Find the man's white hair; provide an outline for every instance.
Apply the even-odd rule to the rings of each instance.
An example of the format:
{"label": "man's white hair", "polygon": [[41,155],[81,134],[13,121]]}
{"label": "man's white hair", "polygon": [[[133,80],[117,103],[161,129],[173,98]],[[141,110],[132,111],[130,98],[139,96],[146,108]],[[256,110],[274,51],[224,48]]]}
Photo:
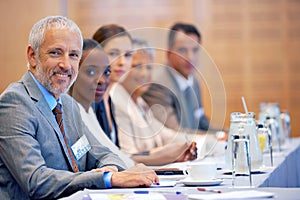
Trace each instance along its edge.
{"label": "man's white hair", "polygon": [[83,39],[82,34],[79,28],[76,24],[76,23],[69,19],[63,16],[48,16],[44,18],[35,23],[32,28],[30,33],[28,43],[33,49],[33,50],[37,56],[38,60],[39,58],[39,51],[41,46],[44,41],[46,30],[52,28],[64,30],[68,30],[72,32],[78,33],[79,36],[81,41],[81,48],[80,57],[82,53]]}

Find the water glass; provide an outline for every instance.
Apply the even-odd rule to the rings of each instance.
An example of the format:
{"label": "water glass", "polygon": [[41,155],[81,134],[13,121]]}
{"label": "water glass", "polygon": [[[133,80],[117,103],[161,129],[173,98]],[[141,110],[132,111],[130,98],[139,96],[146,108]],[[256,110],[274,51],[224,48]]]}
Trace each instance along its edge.
{"label": "water glass", "polygon": [[258,136],[261,147],[262,152],[269,152],[270,156],[271,167],[272,165],[273,167],[273,155],[272,138],[272,134],[270,129],[261,124],[259,124],[257,128]]}
{"label": "water glass", "polygon": [[234,136],[237,136],[248,135],[250,140],[249,146],[250,144],[251,164],[251,165],[254,170],[258,170],[261,168],[263,160],[262,153],[260,149],[259,142],[257,134],[257,128],[255,122],[255,113],[251,112],[245,113],[241,113],[235,112],[230,114],[230,128],[228,138],[229,138],[225,156],[225,160],[226,168],[228,169],[232,169],[232,140],[230,139]]}
{"label": "water glass", "polygon": [[265,126],[270,130],[272,137],[272,141],[273,139],[276,144],[279,152],[282,150],[282,141],[280,135],[279,129],[279,125],[276,119],[275,118],[267,117],[265,122]]}
{"label": "water glass", "polygon": [[249,186],[252,187],[251,167],[250,148],[250,139],[249,135],[235,135],[231,137],[232,141],[232,186],[235,187],[245,186],[245,183],[248,182],[248,181],[245,181],[245,177],[249,177],[249,182]]}
{"label": "water glass", "polygon": [[260,103],[260,110],[259,119],[260,121],[265,123],[270,129],[272,133],[273,145],[273,150],[275,146],[279,151],[283,150],[281,148],[282,146],[285,142],[285,138],[286,138],[283,127],[284,126],[283,121],[281,118],[280,113],[279,103],[275,102],[264,102]]}
{"label": "water glass", "polygon": [[290,115],[288,111],[282,111],[280,115],[281,121],[282,119],[283,128],[285,135],[286,139],[288,139],[288,141],[291,137],[291,127],[290,125],[291,119]]}

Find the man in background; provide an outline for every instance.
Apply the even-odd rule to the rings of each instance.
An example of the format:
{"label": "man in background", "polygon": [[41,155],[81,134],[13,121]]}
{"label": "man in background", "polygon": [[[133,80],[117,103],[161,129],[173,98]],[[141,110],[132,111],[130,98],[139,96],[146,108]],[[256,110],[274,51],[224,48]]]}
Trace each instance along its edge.
{"label": "man in background", "polygon": [[177,130],[181,128],[192,130],[208,130],[209,126],[209,121],[205,115],[202,104],[200,87],[197,78],[194,74],[196,66],[197,68],[201,41],[201,36],[196,27],[190,24],[182,23],[176,23],[171,28],[168,39],[167,64],[164,66],[154,68],[153,77],[153,82],[149,90],[143,96],[152,109],[156,117],[169,128]]}

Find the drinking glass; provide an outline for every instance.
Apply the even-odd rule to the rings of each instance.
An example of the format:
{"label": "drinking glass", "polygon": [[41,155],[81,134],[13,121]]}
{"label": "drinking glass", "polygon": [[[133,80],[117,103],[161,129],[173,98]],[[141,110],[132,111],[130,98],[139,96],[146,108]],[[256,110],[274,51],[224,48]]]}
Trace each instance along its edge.
{"label": "drinking glass", "polygon": [[266,126],[270,126],[269,127],[272,133],[273,144],[273,148],[276,147],[280,152],[282,146],[285,142],[285,138],[286,138],[284,131],[283,126],[284,125],[281,118],[280,113],[279,103],[275,102],[262,102],[261,104],[260,102],[260,107],[259,120],[262,122],[266,123]]}
{"label": "drinking glass", "polygon": [[260,149],[257,133],[257,130],[255,122],[255,113],[251,112],[245,113],[233,112],[230,116],[230,128],[228,138],[229,138],[228,142],[225,156],[225,160],[226,168],[228,169],[232,169],[232,141],[230,138],[241,135],[248,135],[250,140],[249,146],[250,144],[251,164],[253,170],[258,170],[261,168],[263,160],[262,153]]}
{"label": "drinking glass", "polygon": [[286,139],[290,140],[291,136],[291,125],[290,127],[291,118],[289,112],[285,110],[286,111],[282,111],[280,115],[281,121],[282,119],[283,128],[285,135]]}
{"label": "drinking glass", "polygon": [[281,151],[282,149],[282,141],[280,137],[279,126],[279,125],[276,119],[275,118],[267,117],[265,121],[265,125],[269,130],[271,132],[272,138],[277,145],[278,151]]}
{"label": "drinking glass", "polygon": [[235,187],[239,187],[248,186],[248,184],[246,184],[247,180],[245,180],[245,177],[249,176],[249,186],[252,187],[251,167],[250,146],[250,139],[249,135],[235,135],[231,137],[232,143],[232,186]]}
{"label": "drinking glass", "polygon": [[261,146],[262,152],[269,152],[270,156],[271,167],[272,165],[273,167],[273,155],[272,138],[272,134],[270,129],[266,127],[262,124],[258,124],[257,128],[258,136]]}

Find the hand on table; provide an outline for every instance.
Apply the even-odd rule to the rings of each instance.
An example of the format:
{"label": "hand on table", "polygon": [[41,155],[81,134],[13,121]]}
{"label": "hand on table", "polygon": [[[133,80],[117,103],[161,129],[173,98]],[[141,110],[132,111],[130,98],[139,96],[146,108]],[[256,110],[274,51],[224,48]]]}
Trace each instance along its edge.
{"label": "hand on table", "polygon": [[159,182],[159,179],[155,172],[151,169],[147,167],[143,164],[137,164],[137,165],[127,170],[120,172],[116,172],[112,175],[111,182],[112,186],[115,187],[138,187],[142,186],[147,187],[151,185],[152,183],[156,183]]}

